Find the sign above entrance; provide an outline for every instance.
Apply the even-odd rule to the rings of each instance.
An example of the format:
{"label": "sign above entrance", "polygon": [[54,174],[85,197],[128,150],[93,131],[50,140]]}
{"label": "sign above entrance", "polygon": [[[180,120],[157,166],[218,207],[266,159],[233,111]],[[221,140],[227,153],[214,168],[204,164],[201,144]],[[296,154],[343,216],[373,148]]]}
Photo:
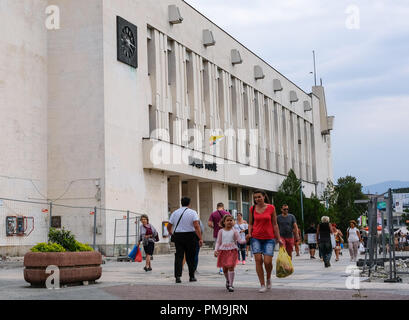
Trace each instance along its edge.
{"label": "sign above entrance", "polygon": [[189,157],[189,165],[190,165],[199,169],[203,169],[203,168],[207,170],[217,172],[217,165],[216,163],[212,163],[204,162],[203,160],[191,157]]}

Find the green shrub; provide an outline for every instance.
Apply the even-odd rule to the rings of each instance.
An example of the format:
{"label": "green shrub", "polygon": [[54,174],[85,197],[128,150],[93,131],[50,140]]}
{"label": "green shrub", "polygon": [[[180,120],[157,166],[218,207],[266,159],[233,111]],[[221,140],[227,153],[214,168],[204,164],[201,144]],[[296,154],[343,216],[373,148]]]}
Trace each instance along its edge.
{"label": "green shrub", "polygon": [[88,251],[93,251],[93,248],[88,245],[89,244],[84,244],[77,241],[76,242],[76,251],[81,251],[79,252]]}
{"label": "green shrub", "polygon": [[64,229],[60,230],[51,228],[49,232],[49,243],[40,243],[35,246],[30,250],[33,252],[76,252],[95,251],[88,244],[84,244],[77,241],[74,236],[70,231]]}
{"label": "green shrub", "polygon": [[60,245],[56,243],[40,243],[30,249],[33,252],[65,252],[66,250]]}
{"label": "green shrub", "polygon": [[58,244],[62,246],[67,251],[73,252],[77,251],[77,242],[75,239],[74,235],[69,231],[64,229],[60,230],[55,229],[51,228],[49,232],[49,242],[57,243]]}

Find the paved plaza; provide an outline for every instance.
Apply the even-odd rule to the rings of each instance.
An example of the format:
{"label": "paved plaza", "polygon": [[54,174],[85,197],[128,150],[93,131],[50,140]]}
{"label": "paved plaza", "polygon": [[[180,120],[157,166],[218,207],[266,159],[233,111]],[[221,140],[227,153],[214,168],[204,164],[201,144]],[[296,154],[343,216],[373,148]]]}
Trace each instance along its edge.
{"label": "paved plaza", "polygon": [[[310,259],[307,253],[293,258],[295,272],[290,276],[282,279],[272,277],[273,289],[265,293],[258,293],[259,284],[255,269],[255,263],[249,260],[246,265],[238,265],[236,269],[235,293],[228,293],[225,288],[225,280],[223,275],[219,275],[216,266],[216,259],[211,251],[201,252],[199,263],[197,282],[191,283],[188,280],[187,266],[185,266],[181,284],[175,284],[173,274],[174,255],[155,255],[152,265],[153,271],[147,273],[143,269],[144,263],[126,262],[118,262],[107,257],[103,269],[102,277],[94,284],[85,286],[65,287],[58,290],[31,288],[29,284],[24,282],[22,260],[7,264],[0,265],[0,299],[7,300],[162,300],[308,300],[371,300],[375,299],[402,300],[409,299],[409,282],[406,278],[400,283],[368,282],[366,278],[360,278],[360,289],[347,289],[346,281],[350,275],[345,272],[350,264],[348,251],[344,250],[339,262],[336,262],[333,256],[330,268],[324,268],[324,264],[318,258],[314,260]],[[277,254],[274,258],[274,266]]]}

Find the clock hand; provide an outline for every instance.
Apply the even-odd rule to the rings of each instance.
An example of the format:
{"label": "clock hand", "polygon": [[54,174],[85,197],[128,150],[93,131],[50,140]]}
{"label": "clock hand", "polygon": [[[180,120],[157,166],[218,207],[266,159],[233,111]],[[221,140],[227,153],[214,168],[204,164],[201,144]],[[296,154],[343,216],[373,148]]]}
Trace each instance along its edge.
{"label": "clock hand", "polygon": [[130,40],[128,39],[126,39],[127,44],[135,48],[136,48],[136,46],[132,44]]}

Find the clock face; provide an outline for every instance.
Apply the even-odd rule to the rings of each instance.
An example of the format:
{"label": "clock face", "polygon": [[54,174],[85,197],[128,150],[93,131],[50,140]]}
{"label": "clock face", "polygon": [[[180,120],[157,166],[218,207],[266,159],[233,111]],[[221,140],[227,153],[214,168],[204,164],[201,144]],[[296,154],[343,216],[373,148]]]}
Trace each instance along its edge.
{"label": "clock face", "polygon": [[137,27],[131,23],[118,16],[117,19],[117,57],[118,61],[122,62],[131,66],[137,69]]}
{"label": "clock face", "polygon": [[126,26],[122,29],[121,38],[122,46],[121,48],[123,52],[124,56],[125,56],[129,59],[131,59],[133,55],[134,55],[136,51],[136,47],[135,38],[132,31],[131,30],[128,26]]}

